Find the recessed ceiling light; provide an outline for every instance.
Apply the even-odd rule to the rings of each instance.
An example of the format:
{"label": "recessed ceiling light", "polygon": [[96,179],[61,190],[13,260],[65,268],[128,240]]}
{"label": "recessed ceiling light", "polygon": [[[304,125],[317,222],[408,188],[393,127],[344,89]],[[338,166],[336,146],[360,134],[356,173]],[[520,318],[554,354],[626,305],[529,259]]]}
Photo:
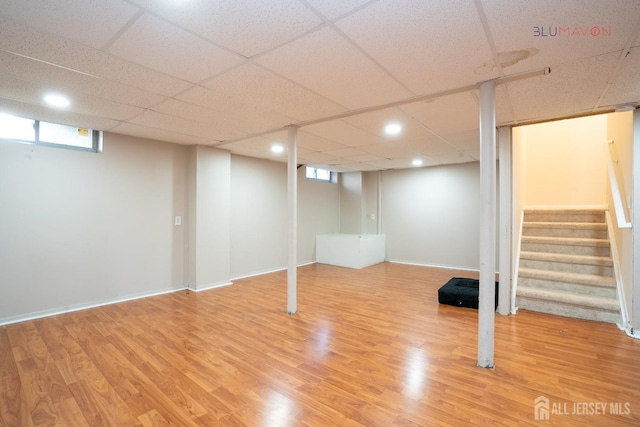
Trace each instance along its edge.
{"label": "recessed ceiling light", "polygon": [[69,106],[70,105],[70,101],[67,97],[57,94],[48,94],[44,96],[44,101],[49,105],[53,107],[60,108],[64,108]]}
{"label": "recessed ceiling light", "polygon": [[400,134],[402,130],[402,125],[399,123],[390,123],[386,125],[384,130],[386,134],[390,136],[394,136]]}
{"label": "recessed ceiling light", "polygon": [[279,144],[275,144],[271,146],[271,151],[274,153],[281,153],[285,150],[284,149],[283,145]]}
{"label": "recessed ceiling light", "polygon": [[423,160],[419,159],[415,159],[412,161],[412,165],[418,167],[416,166],[421,166],[423,164]]}

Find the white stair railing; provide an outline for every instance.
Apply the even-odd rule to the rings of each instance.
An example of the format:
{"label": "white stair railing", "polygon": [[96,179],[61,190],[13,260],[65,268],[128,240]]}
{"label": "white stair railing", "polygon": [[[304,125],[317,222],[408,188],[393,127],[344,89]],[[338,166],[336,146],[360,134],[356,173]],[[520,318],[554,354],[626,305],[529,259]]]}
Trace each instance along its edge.
{"label": "white stair railing", "polygon": [[618,170],[617,166],[618,162],[614,147],[614,140],[608,140],[609,154],[607,157],[607,166],[609,179],[616,218],[618,228],[631,228],[632,224],[628,219],[629,217],[627,212],[622,184],[618,179]]}

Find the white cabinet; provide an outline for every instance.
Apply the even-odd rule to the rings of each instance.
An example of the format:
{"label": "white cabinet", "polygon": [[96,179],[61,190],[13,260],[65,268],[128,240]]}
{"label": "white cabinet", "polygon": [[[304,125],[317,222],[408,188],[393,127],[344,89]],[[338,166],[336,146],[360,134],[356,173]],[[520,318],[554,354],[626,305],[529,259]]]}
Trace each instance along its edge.
{"label": "white cabinet", "polygon": [[352,234],[325,234],[316,236],[316,254],[317,262],[334,265],[353,268],[361,268],[383,262],[385,258],[385,244],[386,240],[384,235]]}

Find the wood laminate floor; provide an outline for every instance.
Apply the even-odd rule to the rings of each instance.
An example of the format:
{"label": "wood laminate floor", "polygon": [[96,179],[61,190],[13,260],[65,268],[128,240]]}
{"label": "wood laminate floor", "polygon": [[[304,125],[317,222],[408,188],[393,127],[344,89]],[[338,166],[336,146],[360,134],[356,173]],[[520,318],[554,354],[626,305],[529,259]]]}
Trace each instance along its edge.
{"label": "wood laminate floor", "polygon": [[[614,325],[520,311],[516,316],[496,316],[495,370],[477,368],[477,310],[438,305],[436,290],[452,276],[473,277],[475,273],[386,263],[359,270],[316,264],[298,269],[298,314],[286,315],[286,271],[236,281],[233,285],[197,293],[185,291],[0,327],[0,426],[62,425],[75,426],[140,426],[163,425],[188,426],[320,426],[545,425],[640,426],[640,341],[629,338]],[[548,399],[549,421],[534,419],[534,401],[541,396]]]}

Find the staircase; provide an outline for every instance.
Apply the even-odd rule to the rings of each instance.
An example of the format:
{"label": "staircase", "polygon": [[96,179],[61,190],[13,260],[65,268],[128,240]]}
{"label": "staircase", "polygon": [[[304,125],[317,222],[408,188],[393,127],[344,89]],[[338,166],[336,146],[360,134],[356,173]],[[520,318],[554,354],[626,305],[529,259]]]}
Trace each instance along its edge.
{"label": "staircase", "polygon": [[564,316],[613,323],[619,322],[620,308],[616,293],[616,284],[604,210],[581,209],[545,210],[525,210],[523,225],[516,297],[517,308]]}

